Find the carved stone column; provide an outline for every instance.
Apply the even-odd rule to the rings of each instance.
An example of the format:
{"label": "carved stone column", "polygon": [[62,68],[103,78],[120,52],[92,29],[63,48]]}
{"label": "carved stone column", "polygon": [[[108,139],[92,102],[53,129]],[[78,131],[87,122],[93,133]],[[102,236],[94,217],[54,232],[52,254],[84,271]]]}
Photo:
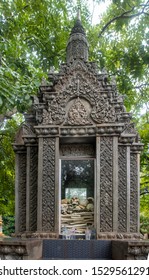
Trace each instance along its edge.
{"label": "carved stone column", "polygon": [[118,177],[118,231],[121,232],[130,232],[130,144],[127,145],[119,144],[118,153],[118,162],[119,166]]}
{"label": "carved stone column", "polygon": [[118,137],[114,136],[113,139],[113,231],[116,232],[118,231]]}
{"label": "carved stone column", "polygon": [[25,138],[25,142],[27,147],[27,165],[26,184],[26,231],[30,231],[33,232],[37,230],[37,188],[38,168],[38,148],[36,143],[36,139],[30,138]]}
{"label": "carved stone column", "polygon": [[[56,221],[58,216],[57,212],[58,198],[56,200],[56,193],[55,193],[57,188],[55,184],[56,180],[55,181],[56,174],[55,169],[56,171],[56,162],[57,164],[56,157],[56,146],[58,142],[57,138],[39,137],[38,162],[38,211],[37,230],[41,232],[55,232],[57,229]],[[58,196],[58,191],[57,194]]]}
{"label": "carved stone column", "polygon": [[95,187],[96,185],[95,192],[95,204],[96,210],[94,214],[94,219],[95,225],[97,232],[98,235],[100,231],[100,137],[96,137],[96,176]]}
{"label": "carved stone column", "polygon": [[123,145],[119,145],[118,150],[118,167],[119,165],[118,174],[118,231],[121,232],[127,232],[127,147]]}
{"label": "carved stone column", "polygon": [[26,229],[26,147],[23,145],[16,145],[15,144],[14,149],[16,153],[16,165],[15,163],[16,168],[15,173],[16,174],[15,181],[15,225],[15,230],[16,234],[19,233],[24,232]]}
{"label": "carved stone column", "polygon": [[100,138],[100,231],[103,232],[112,232],[113,230],[113,141],[112,137],[110,137],[104,136]]}
{"label": "carved stone column", "polygon": [[138,152],[133,151],[133,147],[132,147],[130,155],[130,232],[139,232],[139,209],[140,199],[139,182],[139,178],[140,166],[139,162],[140,162],[139,158],[140,156]]}

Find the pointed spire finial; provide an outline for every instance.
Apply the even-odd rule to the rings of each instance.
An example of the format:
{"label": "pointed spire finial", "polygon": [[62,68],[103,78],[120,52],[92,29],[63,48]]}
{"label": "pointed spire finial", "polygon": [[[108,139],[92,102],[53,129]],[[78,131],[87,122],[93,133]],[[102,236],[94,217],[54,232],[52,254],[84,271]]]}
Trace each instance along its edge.
{"label": "pointed spire finial", "polygon": [[80,7],[78,5],[77,15],[77,19],[81,21],[81,14]]}
{"label": "pointed spire finial", "polygon": [[67,63],[69,63],[77,59],[80,59],[86,61],[88,60],[88,42],[86,36],[85,31],[82,25],[81,20],[80,10],[80,6],[78,5],[77,11],[77,15],[74,26],[73,27],[71,31],[67,46],[66,53],[67,58],[66,56]]}

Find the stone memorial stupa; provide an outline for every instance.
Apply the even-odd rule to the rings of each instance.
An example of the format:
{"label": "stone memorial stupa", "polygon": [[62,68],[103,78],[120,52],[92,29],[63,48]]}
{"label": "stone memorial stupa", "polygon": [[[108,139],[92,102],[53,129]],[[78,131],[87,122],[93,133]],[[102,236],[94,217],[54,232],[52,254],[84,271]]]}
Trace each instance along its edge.
{"label": "stone memorial stupa", "polygon": [[33,97],[33,102],[30,110],[25,116],[25,120],[17,134],[14,148],[16,155],[16,181],[15,185],[16,191],[15,236],[60,238],[66,228],[75,235],[84,236],[87,229],[95,229],[97,239],[128,239],[140,237],[139,228],[139,159],[142,146],[137,132],[131,119],[131,114],[127,112],[123,102],[124,97],[118,93],[115,81],[111,80],[106,70],[99,71],[96,62],[88,62],[89,47],[85,32],[79,15],[70,34],[66,49],[66,62],[60,66],[59,72],[51,71],[48,76],[48,81],[43,81],[37,95]]}

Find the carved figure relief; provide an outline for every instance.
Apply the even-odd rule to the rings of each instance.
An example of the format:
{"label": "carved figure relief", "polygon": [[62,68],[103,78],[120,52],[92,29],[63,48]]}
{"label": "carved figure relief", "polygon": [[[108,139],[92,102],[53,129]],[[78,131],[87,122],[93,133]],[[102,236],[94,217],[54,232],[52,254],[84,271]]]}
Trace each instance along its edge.
{"label": "carved figure relief", "polygon": [[80,98],[78,97],[74,102],[72,106],[70,108],[68,112],[67,121],[66,119],[66,124],[73,125],[84,125],[91,124],[91,120],[90,122],[89,117],[85,107]]}

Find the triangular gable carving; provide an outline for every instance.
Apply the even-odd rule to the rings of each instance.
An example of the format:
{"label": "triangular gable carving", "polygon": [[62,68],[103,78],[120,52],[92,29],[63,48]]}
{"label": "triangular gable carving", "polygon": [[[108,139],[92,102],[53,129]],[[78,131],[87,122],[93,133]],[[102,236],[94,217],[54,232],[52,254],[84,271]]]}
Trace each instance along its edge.
{"label": "triangular gable carving", "polygon": [[[85,62],[77,60],[69,65],[63,64],[59,73],[60,74],[53,74],[53,83],[52,80],[52,73],[50,76],[52,86],[48,86],[41,87],[42,97],[44,102],[41,110],[40,104],[35,105],[40,108],[36,110],[37,114],[37,118],[41,116],[42,111],[42,119],[41,123],[44,125],[64,125],[69,124],[73,125],[77,124],[78,125],[94,123],[94,124],[111,123],[129,123],[131,116],[126,111],[123,101],[123,97],[118,94],[115,83],[111,82],[105,81],[105,72],[98,73],[96,67],[94,63]],[[91,109],[89,115],[89,119],[84,121],[76,121],[76,119],[71,121],[68,118],[68,113],[67,106],[72,99],[79,98],[87,101],[90,105]]]}

